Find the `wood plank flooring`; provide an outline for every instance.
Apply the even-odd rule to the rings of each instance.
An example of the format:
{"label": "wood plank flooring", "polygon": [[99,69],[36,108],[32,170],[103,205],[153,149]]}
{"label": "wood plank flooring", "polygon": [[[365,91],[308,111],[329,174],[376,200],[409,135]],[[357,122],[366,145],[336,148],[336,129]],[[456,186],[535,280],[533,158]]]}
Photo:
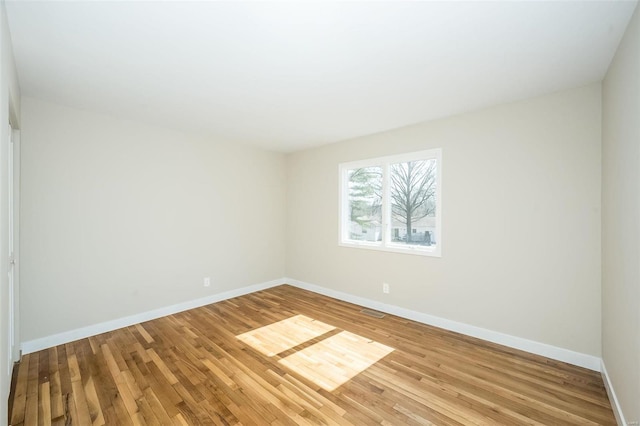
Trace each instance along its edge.
{"label": "wood plank flooring", "polygon": [[[599,373],[392,316],[379,319],[360,313],[360,307],[284,285],[26,355],[14,370],[9,407],[9,425],[237,425],[280,425],[313,424],[354,425],[615,425],[615,420]],[[323,378],[330,379],[331,389],[324,385]],[[271,325],[263,334],[254,330]]]}

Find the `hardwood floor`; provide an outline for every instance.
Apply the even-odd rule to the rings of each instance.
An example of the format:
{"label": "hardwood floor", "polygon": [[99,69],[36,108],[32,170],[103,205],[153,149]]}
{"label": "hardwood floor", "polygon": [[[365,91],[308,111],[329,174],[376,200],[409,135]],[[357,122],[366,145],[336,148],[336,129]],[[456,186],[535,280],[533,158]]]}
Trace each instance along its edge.
{"label": "hardwood floor", "polygon": [[281,286],[26,355],[15,369],[9,406],[10,425],[55,425],[200,424],[287,425],[299,424],[466,425],[472,424],[539,425],[615,425],[615,420],[599,373],[388,315],[380,319],[360,313],[360,307],[288,286]]}

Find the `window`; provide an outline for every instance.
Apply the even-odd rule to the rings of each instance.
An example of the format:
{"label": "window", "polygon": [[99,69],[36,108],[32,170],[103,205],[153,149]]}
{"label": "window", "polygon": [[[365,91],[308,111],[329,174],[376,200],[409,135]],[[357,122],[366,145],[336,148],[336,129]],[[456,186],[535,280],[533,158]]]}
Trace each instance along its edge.
{"label": "window", "polygon": [[435,149],[399,155],[340,164],[340,237],[339,244],[345,246],[435,256],[441,256],[441,149]]}

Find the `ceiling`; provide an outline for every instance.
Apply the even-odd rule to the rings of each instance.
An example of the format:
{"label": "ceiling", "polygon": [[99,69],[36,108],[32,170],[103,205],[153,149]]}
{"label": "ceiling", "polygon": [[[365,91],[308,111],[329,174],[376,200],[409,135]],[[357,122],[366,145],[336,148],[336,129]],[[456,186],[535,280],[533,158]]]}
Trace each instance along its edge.
{"label": "ceiling", "polygon": [[406,125],[591,83],[602,80],[636,5],[636,1],[460,2],[217,2],[7,1],[6,6],[22,94],[61,104],[204,135],[216,140],[249,144],[272,150],[288,152],[387,130]]}

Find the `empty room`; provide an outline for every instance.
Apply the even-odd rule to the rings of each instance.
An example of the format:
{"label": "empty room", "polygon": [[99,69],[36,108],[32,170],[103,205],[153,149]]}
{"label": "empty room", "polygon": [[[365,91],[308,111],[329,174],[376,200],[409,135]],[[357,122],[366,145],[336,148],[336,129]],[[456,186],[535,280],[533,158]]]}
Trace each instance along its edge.
{"label": "empty room", "polygon": [[60,1],[0,0],[0,425],[640,425],[640,12],[636,1]]}

